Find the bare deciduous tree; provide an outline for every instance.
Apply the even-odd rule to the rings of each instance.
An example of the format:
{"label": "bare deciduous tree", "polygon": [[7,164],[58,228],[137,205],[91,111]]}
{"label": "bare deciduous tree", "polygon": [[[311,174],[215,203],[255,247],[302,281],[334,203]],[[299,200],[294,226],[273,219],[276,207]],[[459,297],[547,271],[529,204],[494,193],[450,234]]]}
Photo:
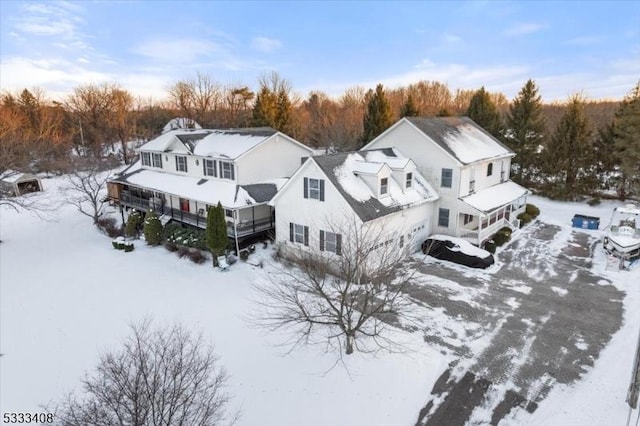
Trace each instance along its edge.
{"label": "bare deciduous tree", "polygon": [[176,325],[172,327],[152,329],[148,321],[138,325],[131,325],[132,335],[126,339],[121,350],[102,355],[95,371],[82,380],[83,395],[78,397],[71,393],[58,408],[56,416],[63,425],[91,425],[100,426],[127,425],[136,426],[159,425],[218,425],[228,420],[227,406],[230,398],[226,390],[228,378],[211,346],[205,344],[201,335],[194,336],[183,327]]}
{"label": "bare deciduous tree", "polygon": [[383,224],[360,224],[345,221],[346,226],[326,228],[342,236],[330,247],[334,252],[328,251],[316,252],[302,249],[287,253],[293,264],[282,263],[269,281],[258,285],[257,289],[262,298],[257,303],[262,307],[255,321],[257,325],[273,330],[285,329],[291,331],[293,347],[301,343],[323,343],[348,355],[356,350],[365,352],[381,349],[391,349],[399,347],[387,331],[388,323],[407,317],[407,301],[403,296],[403,290],[411,273],[401,266],[410,242],[402,243],[386,230]]}
{"label": "bare deciduous tree", "polygon": [[73,170],[67,175],[65,183],[59,188],[68,203],[76,206],[79,212],[92,218],[95,224],[102,215],[105,202],[106,187],[106,183],[110,174],[109,170],[117,165],[117,160],[88,158],[83,160],[77,160],[74,165]]}

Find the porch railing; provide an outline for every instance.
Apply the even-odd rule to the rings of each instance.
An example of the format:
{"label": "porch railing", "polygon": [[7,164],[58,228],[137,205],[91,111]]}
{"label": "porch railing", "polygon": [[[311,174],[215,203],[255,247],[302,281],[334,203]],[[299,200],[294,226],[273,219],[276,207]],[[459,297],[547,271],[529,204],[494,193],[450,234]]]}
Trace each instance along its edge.
{"label": "porch railing", "polygon": [[[152,209],[160,215],[165,215],[170,217],[175,220],[201,228],[206,228],[207,222],[206,214],[197,214],[170,207],[165,204],[163,205],[160,199],[156,198],[147,199],[133,195],[129,192],[123,191],[120,196],[120,203],[126,206],[144,211]],[[239,222],[234,228],[233,222],[227,223],[227,235],[232,238],[236,235],[236,230],[238,238],[274,228],[274,222],[272,217],[268,217],[252,220]]]}

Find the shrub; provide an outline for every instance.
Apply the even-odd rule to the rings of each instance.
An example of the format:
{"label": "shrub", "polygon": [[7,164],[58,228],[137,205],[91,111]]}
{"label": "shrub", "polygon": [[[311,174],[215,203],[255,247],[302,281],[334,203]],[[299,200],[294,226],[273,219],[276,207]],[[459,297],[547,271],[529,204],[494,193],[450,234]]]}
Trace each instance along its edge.
{"label": "shrub", "polygon": [[179,246],[177,251],[176,252],[179,258],[184,258],[182,257],[188,256],[190,251],[188,247],[184,246]]}
{"label": "shrub", "polygon": [[169,223],[164,227],[163,231],[162,236],[165,241],[169,240],[174,234],[179,232],[183,230],[182,226],[180,224],[174,223]]}
{"label": "shrub", "polygon": [[171,228],[168,232],[164,232],[166,241],[185,246],[202,250],[207,250],[204,231],[199,229],[193,229],[177,227],[171,224]]}
{"label": "shrub", "polygon": [[175,243],[167,241],[166,243],[165,241],[164,247],[170,252],[175,252],[178,250],[178,246]]}
{"label": "shrub", "polygon": [[117,226],[117,220],[113,218],[109,217],[98,218],[98,220],[95,225],[103,232],[111,238],[115,238],[120,236],[124,236],[124,230],[122,226]]}
{"label": "shrub", "polygon": [[485,242],[484,247],[485,250],[493,254],[494,253],[495,253],[497,245],[496,245],[495,241],[491,240],[489,240]]}
{"label": "shrub", "polygon": [[205,262],[206,261],[206,257],[204,253],[201,250],[197,249],[192,249],[191,251],[190,249],[188,256],[191,261],[197,264],[201,264]]}
{"label": "shrub", "polygon": [[516,218],[520,220],[520,226],[521,228],[530,222],[531,222],[532,218],[527,213],[523,212],[524,213],[520,213]]}
{"label": "shrub", "polygon": [[154,246],[160,245],[162,241],[162,225],[159,219],[156,214],[153,210],[149,210],[144,221],[144,233],[147,244]]}
{"label": "shrub", "polygon": [[540,213],[540,212],[539,208],[532,204],[527,204],[525,210],[526,214],[530,216],[531,220],[535,219]]}
{"label": "shrub", "polygon": [[246,249],[244,249],[240,251],[239,256],[241,260],[246,261],[248,260],[249,256],[249,251]]}
{"label": "shrub", "polygon": [[142,214],[136,210],[132,210],[129,214],[126,224],[125,229],[125,235],[128,237],[138,237],[143,220]]}
{"label": "shrub", "polygon": [[494,235],[492,239],[495,245],[497,246],[501,246],[507,242],[511,239],[511,229],[506,227],[501,229]]}
{"label": "shrub", "polygon": [[112,241],[112,246],[115,248],[113,249],[122,250],[126,252],[129,252],[134,250],[134,246],[133,242],[126,241],[123,237],[119,237]]}
{"label": "shrub", "polygon": [[588,201],[588,205],[593,206],[599,205],[601,202],[601,201],[600,197],[597,196]]}

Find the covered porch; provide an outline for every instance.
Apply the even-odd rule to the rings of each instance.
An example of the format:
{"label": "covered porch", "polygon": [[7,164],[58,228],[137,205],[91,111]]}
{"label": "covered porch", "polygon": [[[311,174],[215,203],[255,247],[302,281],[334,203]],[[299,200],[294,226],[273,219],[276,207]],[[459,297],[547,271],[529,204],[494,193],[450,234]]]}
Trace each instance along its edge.
{"label": "covered porch", "polygon": [[[142,211],[154,210],[161,218],[164,223],[173,220],[193,226],[205,229],[207,225],[207,211],[210,204],[201,201],[180,197],[176,195],[151,190],[130,185],[118,184],[121,188],[109,190],[110,198],[123,208],[130,208]],[[227,225],[227,235],[231,238],[241,238],[268,231],[273,229],[275,225],[275,217],[273,208],[265,203],[260,203],[239,207],[225,208],[225,213]],[[118,193],[117,200],[112,196]]]}
{"label": "covered porch", "polygon": [[473,244],[480,246],[501,228],[508,227],[514,230],[519,229],[520,221],[517,216],[525,211],[529,191],[513,182],[506,182],[483,190],[469,196],[460,199],[457,223],[458,235]]}

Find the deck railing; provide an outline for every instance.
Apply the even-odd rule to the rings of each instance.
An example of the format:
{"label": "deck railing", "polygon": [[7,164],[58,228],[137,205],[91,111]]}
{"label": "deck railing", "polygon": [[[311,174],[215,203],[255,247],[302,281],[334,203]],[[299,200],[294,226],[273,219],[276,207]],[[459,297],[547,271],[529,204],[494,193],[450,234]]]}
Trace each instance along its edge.
{"label": "deck railing", "polygon": [[[126,191],[122,191],[120,195],[120,203],[125,206],[145,211],[152,209],[160,215],[166,215],[177,221],[205,229],[207,224],[206,214],[198,214],[177,209],[161,204],[161,200],[157,198],[147,199],[136,196]],[[232,238],[235,236],[242,237],[274,228],[274,222],[272,217],[258,219],[238,222],[234,228],[233,222],[227,222],[227,235]]]}

